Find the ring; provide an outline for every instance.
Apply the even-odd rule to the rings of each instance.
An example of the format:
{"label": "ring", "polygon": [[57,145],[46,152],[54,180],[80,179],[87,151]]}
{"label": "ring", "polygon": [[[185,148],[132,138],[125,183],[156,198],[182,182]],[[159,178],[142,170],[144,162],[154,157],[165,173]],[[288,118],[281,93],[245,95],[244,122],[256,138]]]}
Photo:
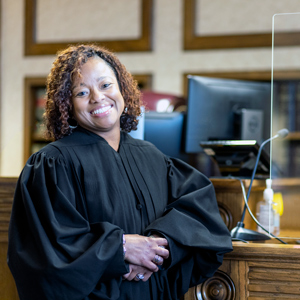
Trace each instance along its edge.
{"label": "ring", "polygon": [[144,275],[139,273],[136,275],[136,278],[140,280],[144,279]]}
{"label": "ring", "polygon": [[153,260],[154,263],[157,264],[161,263],[163,261],[162,257],[158,256],[160,255],[155,255],[154,259]]}

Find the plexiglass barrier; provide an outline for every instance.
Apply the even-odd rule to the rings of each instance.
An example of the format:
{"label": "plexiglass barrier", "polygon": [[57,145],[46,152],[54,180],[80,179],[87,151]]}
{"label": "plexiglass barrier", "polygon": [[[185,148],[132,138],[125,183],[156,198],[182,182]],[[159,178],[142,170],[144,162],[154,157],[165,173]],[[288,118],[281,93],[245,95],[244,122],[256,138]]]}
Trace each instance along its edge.
{"label": "plexiglass barrier", "polygon": [[295,13],[277,14],[273,16],[272,23],[272,54],[271,77],[271,131],[270,136],[274,136],[284,128],[289,131],[288,136],[280,136],[271,140],[270,151],[270,160],[271,164],[270,177],[272,181],[270,186],[274,193],[273,201],[268,206],[269,212],[274,212],[269,214],[268,222],[269,224],[268,229],[285,242],[290,243],[300,243],[300,132],[300,12]]}

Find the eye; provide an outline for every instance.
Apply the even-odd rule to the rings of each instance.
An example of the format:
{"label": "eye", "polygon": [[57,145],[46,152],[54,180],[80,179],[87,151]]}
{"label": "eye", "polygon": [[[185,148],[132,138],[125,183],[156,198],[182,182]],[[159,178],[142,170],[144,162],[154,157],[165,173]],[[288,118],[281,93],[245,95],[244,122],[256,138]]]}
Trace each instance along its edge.
{"label": "eye", "polygon": [[87,95],[89,93],[86,91],[82,91],[78,92],[75,96],[76,97],[82,97]]}
{"label": "eye", "polygon": [[108,88],[113,84],[111,83],[104,83],[102,86],[104,89]]}

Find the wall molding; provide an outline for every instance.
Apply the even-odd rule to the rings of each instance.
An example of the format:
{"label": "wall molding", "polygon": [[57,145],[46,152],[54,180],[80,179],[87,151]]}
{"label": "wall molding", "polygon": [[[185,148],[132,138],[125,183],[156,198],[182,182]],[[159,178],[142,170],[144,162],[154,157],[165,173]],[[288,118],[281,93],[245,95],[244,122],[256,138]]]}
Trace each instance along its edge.
{"label": "wall molding", "polygon": [[[184,12],[184,37],[183,44],[184,50],[200,50],[209,49],[232,48],[240,48],[263,47],[271,47],[272,43],[272,36],[271,32],[267,32],[259,34],[231,35],[198,36],[195,34],[196,22],[196,17],[195,13],[196,9],[196,0],[185,0],[183,12]],[[281,33],[276,33],[274,44],[277,46],[291,46],[300,45],[300,32],[283,32]]]}
{"label": "wall molding", "polygon": [[[139,0],[142,1],[141,25],[141,36],[139,39],[119,40],[101,40],[91,41],[89,43],[100,44],[115,52],[149,51],[152,51],[152,22],[153,0]],[[71,44],[88,43],[79,40],[66,43],[56,42],[58,43],[38,43],[36,40],[36,5],[38,0],[25,0],[25,56],[34,55],[49,55],[56,54],[58,50],[66,48]]]}

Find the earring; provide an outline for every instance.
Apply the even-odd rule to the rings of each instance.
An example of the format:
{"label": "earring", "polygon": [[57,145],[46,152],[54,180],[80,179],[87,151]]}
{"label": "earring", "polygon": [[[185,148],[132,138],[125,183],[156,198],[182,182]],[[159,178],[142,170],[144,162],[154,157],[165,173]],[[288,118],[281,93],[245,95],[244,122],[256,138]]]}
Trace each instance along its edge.
{"label": "earring", "polygon": [[[70,118],[69,120],[68,118],[69,127],[72,129],[76,129],[78,125],[77,121],[74,119]],[[71,125],[71,122],[74,123],[76,124]]]}

